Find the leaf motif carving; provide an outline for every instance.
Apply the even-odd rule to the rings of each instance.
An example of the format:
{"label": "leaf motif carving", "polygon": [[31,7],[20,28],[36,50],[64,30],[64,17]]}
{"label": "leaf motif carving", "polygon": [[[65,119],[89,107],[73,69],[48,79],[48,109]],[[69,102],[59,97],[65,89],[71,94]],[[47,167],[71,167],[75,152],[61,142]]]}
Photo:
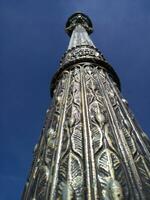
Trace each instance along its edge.
{"label": "leaf motif carving", "polygon": [[61,157],[63,157],[65,155],[69,148],[70,142],[70,132],[68,127],[68,123],[66,122],[64,126],[64,130],[62,131],[64,131],[62,145],[61,153]]}
{"label": "leaf motif carving", "polygon": [[120,135],[123,135],[125,138],[131,152],[133,156],[134,156],[137,150],[135,144],[135,143],[132,136],[132,128],[128,120],[124,117],[123,116],[122,109],[121,111],[120,107],[117,107],[115,111],[116,111],[116,113],[120,129]]}
{"label": "leaf motif carving", "polygon": [[[108,190],[111,190],[111,193],[117,193],[117,191],[120,191],[120,199],[124,198],[123,197],[123,196],[127,198],[128,196],[128,191],[127,180],[126,180],[124,172],[120,162],[116,154],[108,149],[105,149],[98,155],[97,160],[98,178],[101,184],[102,189],[104,194],[107,193]],[[110,200],[113,199],[115,198],[110,198]],[[116,188],[115,186],[116,184]]]}
{"label": "leaf motif carving", "polygon": [[102,142],[103,136],[102,132],[98,126],[96,124],[92,123],[91,128],[92,135],[93,141],[94,152],[96,153],[102,146]]}
{"label": "leaf motif carving", "polygon": [[60,179],[59,186],[59,193],[60,197],[62,194],[62,199],[68,199],[68,200],[72,199],[75,195],[76,199],[80,199],[83,195],[83,171],[80,160],[74,154],[70,152],[65,158],[62,163],[60,167],[59,176],[59,181]]}
{"label": "leaf motif carving", "polygon": [[143,188],[145,191],[145,195],[147,196],[147,200],[149,197],[149,192],[148,192],[150,189],[150,165],[148,161],[147,163],[147,160],[142,156],[140,155],[139,154],[135,160],[139,174],[141,178],[141,180],[143,184]]}
{"label": "leaf motif carving", "polygon": [[[150,152],[150,139],[146,134],[145,132],[141,131],[139,131],[139,135],[140,133],[142,137],[149,152]],[[150,156],[149,159],[150,161]]]}
{"label": "leaf motif carving", "polygon": [[38,200],[45,199],[46,197],[46,193],[47,185],[49,174],[49,168],[48,170],[47,166],[41,166],[38,172],[37,179],[37,183],[36,196],[35,194],[36,200]]}
{"label": "leaf motif carving", "polygon": [[72,134],[71,139],[73,151],[74,151],[79,155],[80,155],[81,158],[82,156],[82,147],[83,149],[82,144],[82,133],[81,126],[79,123],[74,129]]}
{"label": "leaf motif carving", "polygon": [[133,156],[136,152],[136,147],[133,139],[129,131],[124,127],[121,127],[123,128],[119,130],[122,131],[124,136],[125,136],[126,141],[131,151],[131,152]]}

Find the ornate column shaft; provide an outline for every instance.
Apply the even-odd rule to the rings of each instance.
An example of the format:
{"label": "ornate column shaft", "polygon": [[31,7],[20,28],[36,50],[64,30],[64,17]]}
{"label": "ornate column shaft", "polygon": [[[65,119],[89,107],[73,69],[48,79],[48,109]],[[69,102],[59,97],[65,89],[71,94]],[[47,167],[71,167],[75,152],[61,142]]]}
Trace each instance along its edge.
{"label": "ornate column shaft", "polygon": [[68,49],[61,60],[60,68],[54,77],[52,83],[53,106],[47,111],[46,118],[46,122],[39,142],[36,146],[34,152],[34,159],[24,191],[22,198],[24,200],[28,200],[32,199],[37,200],[79,200],[83,199],[90,200],[121,200],[125,199],[136,200],[148,200],[150,188],[150,142],[135,120],[126,100],[121,96],[119,78],[113,69],[94,45],[89,36],[92,31],[92,24],[89,18],[85,15],[81,13],[76,13],[69,18],[66,26],[66,30],[71,37]]}

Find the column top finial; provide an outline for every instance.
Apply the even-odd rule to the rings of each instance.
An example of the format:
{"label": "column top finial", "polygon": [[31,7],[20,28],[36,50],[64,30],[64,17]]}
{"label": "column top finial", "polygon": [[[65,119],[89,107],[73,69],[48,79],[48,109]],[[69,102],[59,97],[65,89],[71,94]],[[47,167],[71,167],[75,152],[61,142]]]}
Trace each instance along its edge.
{"label": "column top finial", "polygon": [[89,17],[86,15],[80,12],[77,12],[75,13],[68,18],[65,29],[69,36],[71,36],[72,33],[75,27],[79,24],[80,24],[85,28],[89,35],[90,34],[93,32],[93,26],[91,21]]}

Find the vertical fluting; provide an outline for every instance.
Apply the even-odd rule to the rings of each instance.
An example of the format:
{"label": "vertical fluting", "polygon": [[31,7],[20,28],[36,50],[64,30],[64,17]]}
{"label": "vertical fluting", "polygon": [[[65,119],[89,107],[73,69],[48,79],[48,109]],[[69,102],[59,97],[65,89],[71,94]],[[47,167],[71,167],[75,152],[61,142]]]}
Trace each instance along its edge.
{"label": "vertical fluting", "polygon": [[148,159],[150,160],[150,153],[147,148],[145,144],[144,143],[143,139],[139,133],[138,134],[138,130],[137,130],[135,125],[133,121],[126,108],[125,107],[125,106],[120,97],[110,78],[107,74],[107,78],[114,92],[117,97],[121,107],[123,111],[131,125],[136,135],[137,139],[141,145],[141,146],[143,149],[143,150],[145,153]]}
{"label": "vertical fluting", "polygon": [[[55,116],[54,112],[55,114],[57,109],[58,109],[57,107],[57,103],[60,103],[59,94],[60,96],[60,86],[61,88],[60,84],[62,84],[62,81],[60,81],[55,90],[54,104],[53,108],[55,109],[52,110],[53,114],[52,112],[51,117],[49,125],[49,130],[53,130],[54,126],[53,128],[53,124],[55,124]],[[47,186],[46,191],[46,200],[49,199],[50,190],[52,173],[53,166],[52,164],[54,163],[51,163],[55,161],[53,161],[54,159],[54,152],[52,156],[51,155],[51,160],[50,164],[48,161],[48,165],[50,173],[49,173]],[[46,146],[46,150],[48,149],[49,149],[48,141],[47,140]],[[53,141],[53,146],[55,146],[57,142],[58,141]],[[46,133],[47,136],[49,134],[47,133]],[[46,151],[45,152],[45,157],[46,155]],[[48,128],[47,131],[48,132]]]}
{"label": "vertical fluting", "polygon": [[90,119],[88,107],[86,91],[86,86],[84,68],[82,67],[80,68],[81,80],[81,97],[82,111],[83,127],[83,131],[84,143],[83,141],[84,147],[85,169],[86,177],[85,175],[86,180],[86,184],[87,195],[87,199],[90,200],[98,199],[97,190],[96,172],[95,167],[94,156],[92,140],[92,136],[90,128],[90,124],[89,119]]}
{"label": "vertical fluting", "polygon": [[65,80],[65,88],[63,96],[61,110],[59,122],[57,134],[58,134],[58,138],[57,143],[58,141],[57,149],[55,153],[56,153],[56,156],[53,161],[53,169],[52,174],[53,174],[51,183],[50,198],[51,200],[55,199],[56,193],[56,188],[58,181],[58,174],[60,161],[62,145],[63,137],[63,132],[65,120],[65,116],[67,101],[69,89],[70,86],[71,72],[68,73],[68,79]]}
{"label": "vertical fluting", "polygon": [[[114,111],[107,93],[107,89],[105,88],[101,79],[99,75],[98,77],[100,89],[103,92],[105,104],[107,108],[111,119],[112,125],[115,131],[114,132],[116,135],[118,143],[119,143],[120,151],[122,155],[128,176],[129,177],[132,189],[132,191],[134,191],[133,195],[135,195],[135,199],[139,200],[141,199],[145,199],[143,195],[142,194],[142,186],[140,178],[138,173],[134,162],[132,156],[131,152],[124,136],[122,131],[118,125],[118,121],[116,115]],[[98,72],[97,70],[97,74],[99,74]]]}

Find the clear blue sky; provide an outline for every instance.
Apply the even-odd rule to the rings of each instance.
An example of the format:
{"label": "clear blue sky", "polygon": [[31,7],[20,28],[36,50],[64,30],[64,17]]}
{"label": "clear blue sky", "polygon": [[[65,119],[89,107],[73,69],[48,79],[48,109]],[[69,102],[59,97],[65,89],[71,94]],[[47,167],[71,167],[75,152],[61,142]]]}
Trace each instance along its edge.
{"label": "clear blue sky", "polygon": [[68,37],[64,31],[64,26],[68,17],[73,13],[77,11],[85,12],[92,20],[95,30],[91,37],[99,50],[100,49],[119,75],[122,85],[122,92],[124,96],[128,101],[137,119],[145,131],[150,133],[150,56],[150,1],[148,0],[87,0],[0,0],[0,91],[1,95],[0,102],[0,136],[1,140],[0,151],[1,160],[0,165],[0,200],[19,200],[21,195],[32,160],[32,151],[34,146],[38,140],[44,121],[46,110],[50,102],[49,87],[50,80],[58,67],[60,58],[66,49],[69,41]]}

